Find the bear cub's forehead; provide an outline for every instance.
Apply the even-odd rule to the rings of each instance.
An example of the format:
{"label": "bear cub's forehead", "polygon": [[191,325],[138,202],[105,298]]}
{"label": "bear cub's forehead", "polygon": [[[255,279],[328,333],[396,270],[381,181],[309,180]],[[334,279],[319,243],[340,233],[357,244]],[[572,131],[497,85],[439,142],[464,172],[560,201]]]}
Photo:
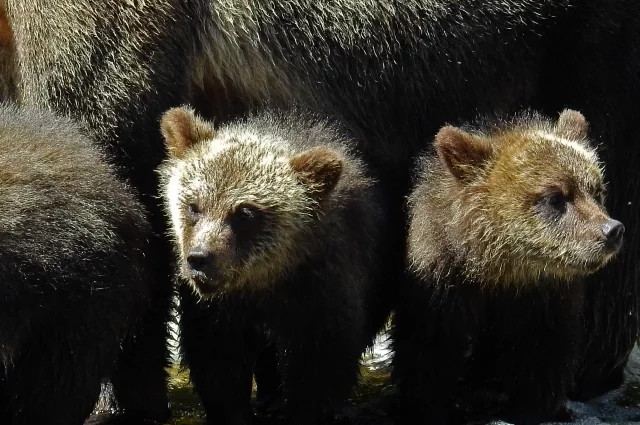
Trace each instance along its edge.
{"label": "bear cub's forehead", "polygon": [[240,134],[222,134],[199,145],[199,149],[195,149],[194,156],[201,161],[208,162],[210,166],[214,167],[217,163],[225,163],[230,162],[235,163],[239,166],[250,167],[268,167],[271,165],[277,165],[281,167],[287,163],[287,158],[290,154],[284,141],[272,137],[257,135],[253,133],[248,132]]}
{"label": "bear cub's forehead", "polygon": [[216,180],[237,181],[243,176],[247,180],[253,179],[262,180],[276,178],[280,176],[293,173],[287,159],[291,156],[285,144],[279,141],[249,134],[245,137],[221,134],[215,138],[199,143],[190,150],[186,156],[175,164],[178,172],[184,181],[196,178],[203,180]]}
{"label": "bear cub's forehead", "polygon": [[[590,187],[602,184],[603,176],[603,168],[598,158],[596,151],[583,143],[556,136],[551,139],[546,141],[548,147],[554,154],[554,163],[560,172],[565,173],[567,177],[574,181],[577,185]],[[543,155],[542,160],[548,159]]]}
{"label": "bear cub's forehead", "polygon": [[233,204],[245,201],[253,201],[270,205],[277,200],[284,200],[294,197],[302,197],[300,185],[289,163],[289,159],[293,154],[284,143],[276,139],[254,136],[241,138],[236,135],[227,137],[223,134],[218,137],[198,144],[177,166],[181,190],[186,197],[196,199],[211,207],[215,206],[222,209],[229,208]]}
{"label": "bear cub's forehead", "polygon": [[581,141],[575,141],[558,136],[552,133],[542,132],[534,132],[526,135],[520,139],[520,143],[511,144],[507,142],[502,149],[500,162],[508,168],[514,168],[514,171],[520,171],[526,174],[542,172],[572,181],[581,186],[585,185],[590,186],[602,184],[603,176],[602,165],[598,159],[596,151]]}

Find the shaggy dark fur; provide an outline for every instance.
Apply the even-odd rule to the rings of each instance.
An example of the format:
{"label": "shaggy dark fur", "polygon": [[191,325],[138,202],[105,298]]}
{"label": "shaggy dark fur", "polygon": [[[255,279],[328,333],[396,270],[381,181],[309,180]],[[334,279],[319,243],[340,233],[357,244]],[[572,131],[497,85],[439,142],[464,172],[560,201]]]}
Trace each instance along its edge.
{"label": "shaggy dark fur", "polygon": [[[297,103],[340,118],[357,134],[362,149],[389,189],[387,198],[395,205],[396,234],[402,234],[401,205],[408,190],[410,162],[443,124],[468,121],[478,114],[516,111],[529,106],[553,116],[567,106],[581,111],[590,118],[593,139],[605,145],[602,156],[609,170],[612,190],[608,199],[608,209],[631,229],[638,227],[640,144],[636,143],[640,90],[640,3],[635,0],[620,0],[588,2],[576,0],[490,0],[486,1],[456,0],[345,0],[322,2],[316,0],[235,2],[211,0],[210,21],[200,40],[204,49],[194,67],[194,80],[201,92],[196,107],[220,119],[260,107],[266,101],[281,105]],[[577,396],[590,397],[621,382],[621,372],[638,333],[638,260],[640,232],[629,233],[627,248],[614,263],[588,279],[586,326],[589,339],[582,362]]]}
{"label": "shaggy dark fur", "polygon": [[151,232],[143,207],[136,199],[129,187],[119,181],[83,128],[71,121],[46,112],[2,104],[0,110],[0,323],[0,423],[15,425],[81,425],[91,412],[99,396],[102,380],[122,373],[122,357],[127,355],[120,346],[130,344],[132,331],[148,308],[150,285],[146,253]]}
{"label": "shaggy dark fur", "polygon": [[326,122],[301,114],[263,114],[216,129],[193,115],[189,109],[173,109],[166,114],[162,124],[171,158],[161,167],[164,197],[173,227],[179,270],[184,282],[181,288],[181,349],[210,424],[244,424],[249,422],[249,400],[254,362],[264,334],[277,348],[288,421],[292,424],[317,424],[329,413],[347,398],[358,379],[360,356],[383,325],[390,309],[388,284],[394,281],[387,273],[385,236],[386,214],[377,189],[364,164],[349,148],[350,140]]}
{"label": "shaggy dark fur", "polygon": [[112,379],[114,402],[109,408],[117,408],[136,425],[145,418],[164,423],[169,417],[166,368],[168,364],[167,325],[169,318],[171,290],[171,247],[166,237],[166,226],[157,197],[157,176],[154,171],[162,159],[164,151],[157,123],[161,113],[182,102],[188,91],[185,80],[190,49],[201,26],[200,17],[205,15],[206,2],[202,0],[122,0],[105,2],[101,0],[7,0],[0,3],[7,21],[0,22],[0,41],[4,44],[0,53],[0,65],[5,66],[7,54],[13,54],[15,69],[6,64],[7,73],[16,73],[5,76],[5,84],[17,85],[3,89],[5,93],[14,93],[20,103],[56,110],[86,122],[95,139],[107,152],[109,161],[118,166],[118,173],[134,186],[148,211],[154,235],[146,255],[153,260],[150,270],[154,280],[151,309],[146,315],[138,335],[125,349],[118,372]]}
{"label": "shaggy dark fur", "polygon": [[[199,108],[222,118],[242,113],[267,101],[282,105],[298,103],[344,120],[354,134],[378,175],[392,206],[390,231],[399,238],[390,244],[402,247],[402,202],[409,188],[408,172],[412,159],[442,124],[498,110],[513,111],[528,105],[552,115],[567,106],[581,110],[590,117],[594,139],[607,145],[601,155],[608,166],[613,189],[607,202],[611,212],[631,229],[637,227],[639,145],[635,141],[640,92],[639,3],[634,0],[597,1],[553,0],[534,2],[519,0],[462,1],[422,0],[412,2],[375,0],[318,2],[314,0],[229,2],[218,0],[125,0],[117,2],[81,1],[4,0],[0,5],[6,12],[8,29],[0,25],[1,65],[4,70],[2,96],[14,96],[27,104],[48,106],[84,119],[141,193],[157,235],[166,233],[155,198],[157,181],[152,171],[162,154],[155,124],[160,112],[175,104],[190,91]],[[637,255],[640,239],[634,231],[627,240],[627,248],[613,264],[588,279],[586,325],[589,337],[582,362],[577,395],[588,398],[618,383],[638,330]],[[155,305],[145,332],[131,352],[131,372],[116,384],[119,402],[134,416],[167,419],[165,335],[168,306],[169,245],[159,235],[149,255],[157,260]],[[184,84],[185,65],[195,47],[192,88]],[[16,65],[6,55],[15,56]]]}

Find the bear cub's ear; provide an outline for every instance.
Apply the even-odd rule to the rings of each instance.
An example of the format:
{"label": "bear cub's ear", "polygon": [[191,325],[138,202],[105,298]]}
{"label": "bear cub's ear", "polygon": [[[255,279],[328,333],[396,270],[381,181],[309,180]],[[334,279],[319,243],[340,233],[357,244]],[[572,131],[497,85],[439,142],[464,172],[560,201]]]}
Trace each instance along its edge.
{"label": "bear cub's ear", "polygon": [[343,170],[343,160],[337,152],[331,149],[323,147],[316,147],[299,153],[291,158],[289,162],[291,167],[297,174],[300,180],[308,187],[312,197],[319,201],[337,185]]}
{"label": "bear cub's ear", "polygon": [[479,172],[483,169],[486,162],[490,159],[493,152],[491,144],[487,141],[478,136],[474,135],[454,126],[445,126],[437,133],[434,144],[439,159],[449,172],[457,179],[461,181],[467,181],[478,175]]}
{"label": "bear cub's ear", "polygon": [[175,158],[179,158],[192,146],[197,142],[213,138],[215,134],[212,125],[196,115],[193,109],[189,107],[183,106],[184,107],[172,108],[165,112],[161,119],[161,131],[165,141],[165,145],[169,155]]}
{"label": "bear cub's ear", "polygon": [[566,138],[575,140],[584,139],[588,136],[589,126],[584,116],[580,112],[569,109],[564,109],[560,114],[559,118],[556,124],[555,129],[559,134]]}

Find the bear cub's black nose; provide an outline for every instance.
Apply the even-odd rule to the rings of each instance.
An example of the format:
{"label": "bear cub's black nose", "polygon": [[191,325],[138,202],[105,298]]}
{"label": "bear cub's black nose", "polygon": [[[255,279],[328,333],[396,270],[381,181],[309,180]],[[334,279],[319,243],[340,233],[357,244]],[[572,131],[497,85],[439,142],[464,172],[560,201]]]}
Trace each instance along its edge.
{"label": "bear cub's black nose", "polygon": [[622,239],[625,229],[624,225],[620,221],[609,219],[603,224],[601,228],[604,235],[606,237],[607,245],[613,248],[618,247],[622,241]]}
{"label": "bear cub's black nose", "polygon": [[208,250],[200,248],[193,248],[188,254],[187,258],[187,262],[190,268],[194,271],[202,272],[209,266],[214,263],[214,256],[212,252]]}

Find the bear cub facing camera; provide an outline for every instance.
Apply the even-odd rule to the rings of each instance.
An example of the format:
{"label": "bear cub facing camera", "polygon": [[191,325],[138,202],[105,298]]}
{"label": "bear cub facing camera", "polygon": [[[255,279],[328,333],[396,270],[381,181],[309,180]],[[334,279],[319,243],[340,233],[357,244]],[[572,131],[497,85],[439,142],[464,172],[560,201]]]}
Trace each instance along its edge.
{"label": "bear cub facing camera", "polygon": [[415,187],[409,198],[408,264],[411,278],[401,297],[394,319],[394,376],[399,388],[407,419],[428,418],[431,423],[446,423],[458,379],[466,373],[473,374],[474,359],[492,357],[496,366],[488,375],[495,374],[503,384],[509,399],[507,416],[518,424],[536,423],[554,419],[571,388],[580,351],[582,322],[583,278],[604,266],[619,251],[624,231],[623,224],[609,217],[604,205],[603,168],[587,137],[588,125],[581,113],[565,109],[555,123],[534,113],[522,114],[513,119],[467,130],[446,125],[435,137],[435,154],[421,159]]}
{"label": "bear cub facing camera", "polygon": [[161,125],[170,158],[161,166],[162,191],[173,232],[180,278],[181,350],[210,423],[249,424],[251,379],[264,335],[276,347],[287,420],[294,424],[318,423],[348,397],[358,378],[360,356],[386,322],[390,308],[388,285],[392,268],[385,269],[385,213],[375,182],[364,165],[348,148],[352,142],[332,125],[309,114],[273,112],[250,117],[216,129],[186,107],[170,109],[164,116]]}

